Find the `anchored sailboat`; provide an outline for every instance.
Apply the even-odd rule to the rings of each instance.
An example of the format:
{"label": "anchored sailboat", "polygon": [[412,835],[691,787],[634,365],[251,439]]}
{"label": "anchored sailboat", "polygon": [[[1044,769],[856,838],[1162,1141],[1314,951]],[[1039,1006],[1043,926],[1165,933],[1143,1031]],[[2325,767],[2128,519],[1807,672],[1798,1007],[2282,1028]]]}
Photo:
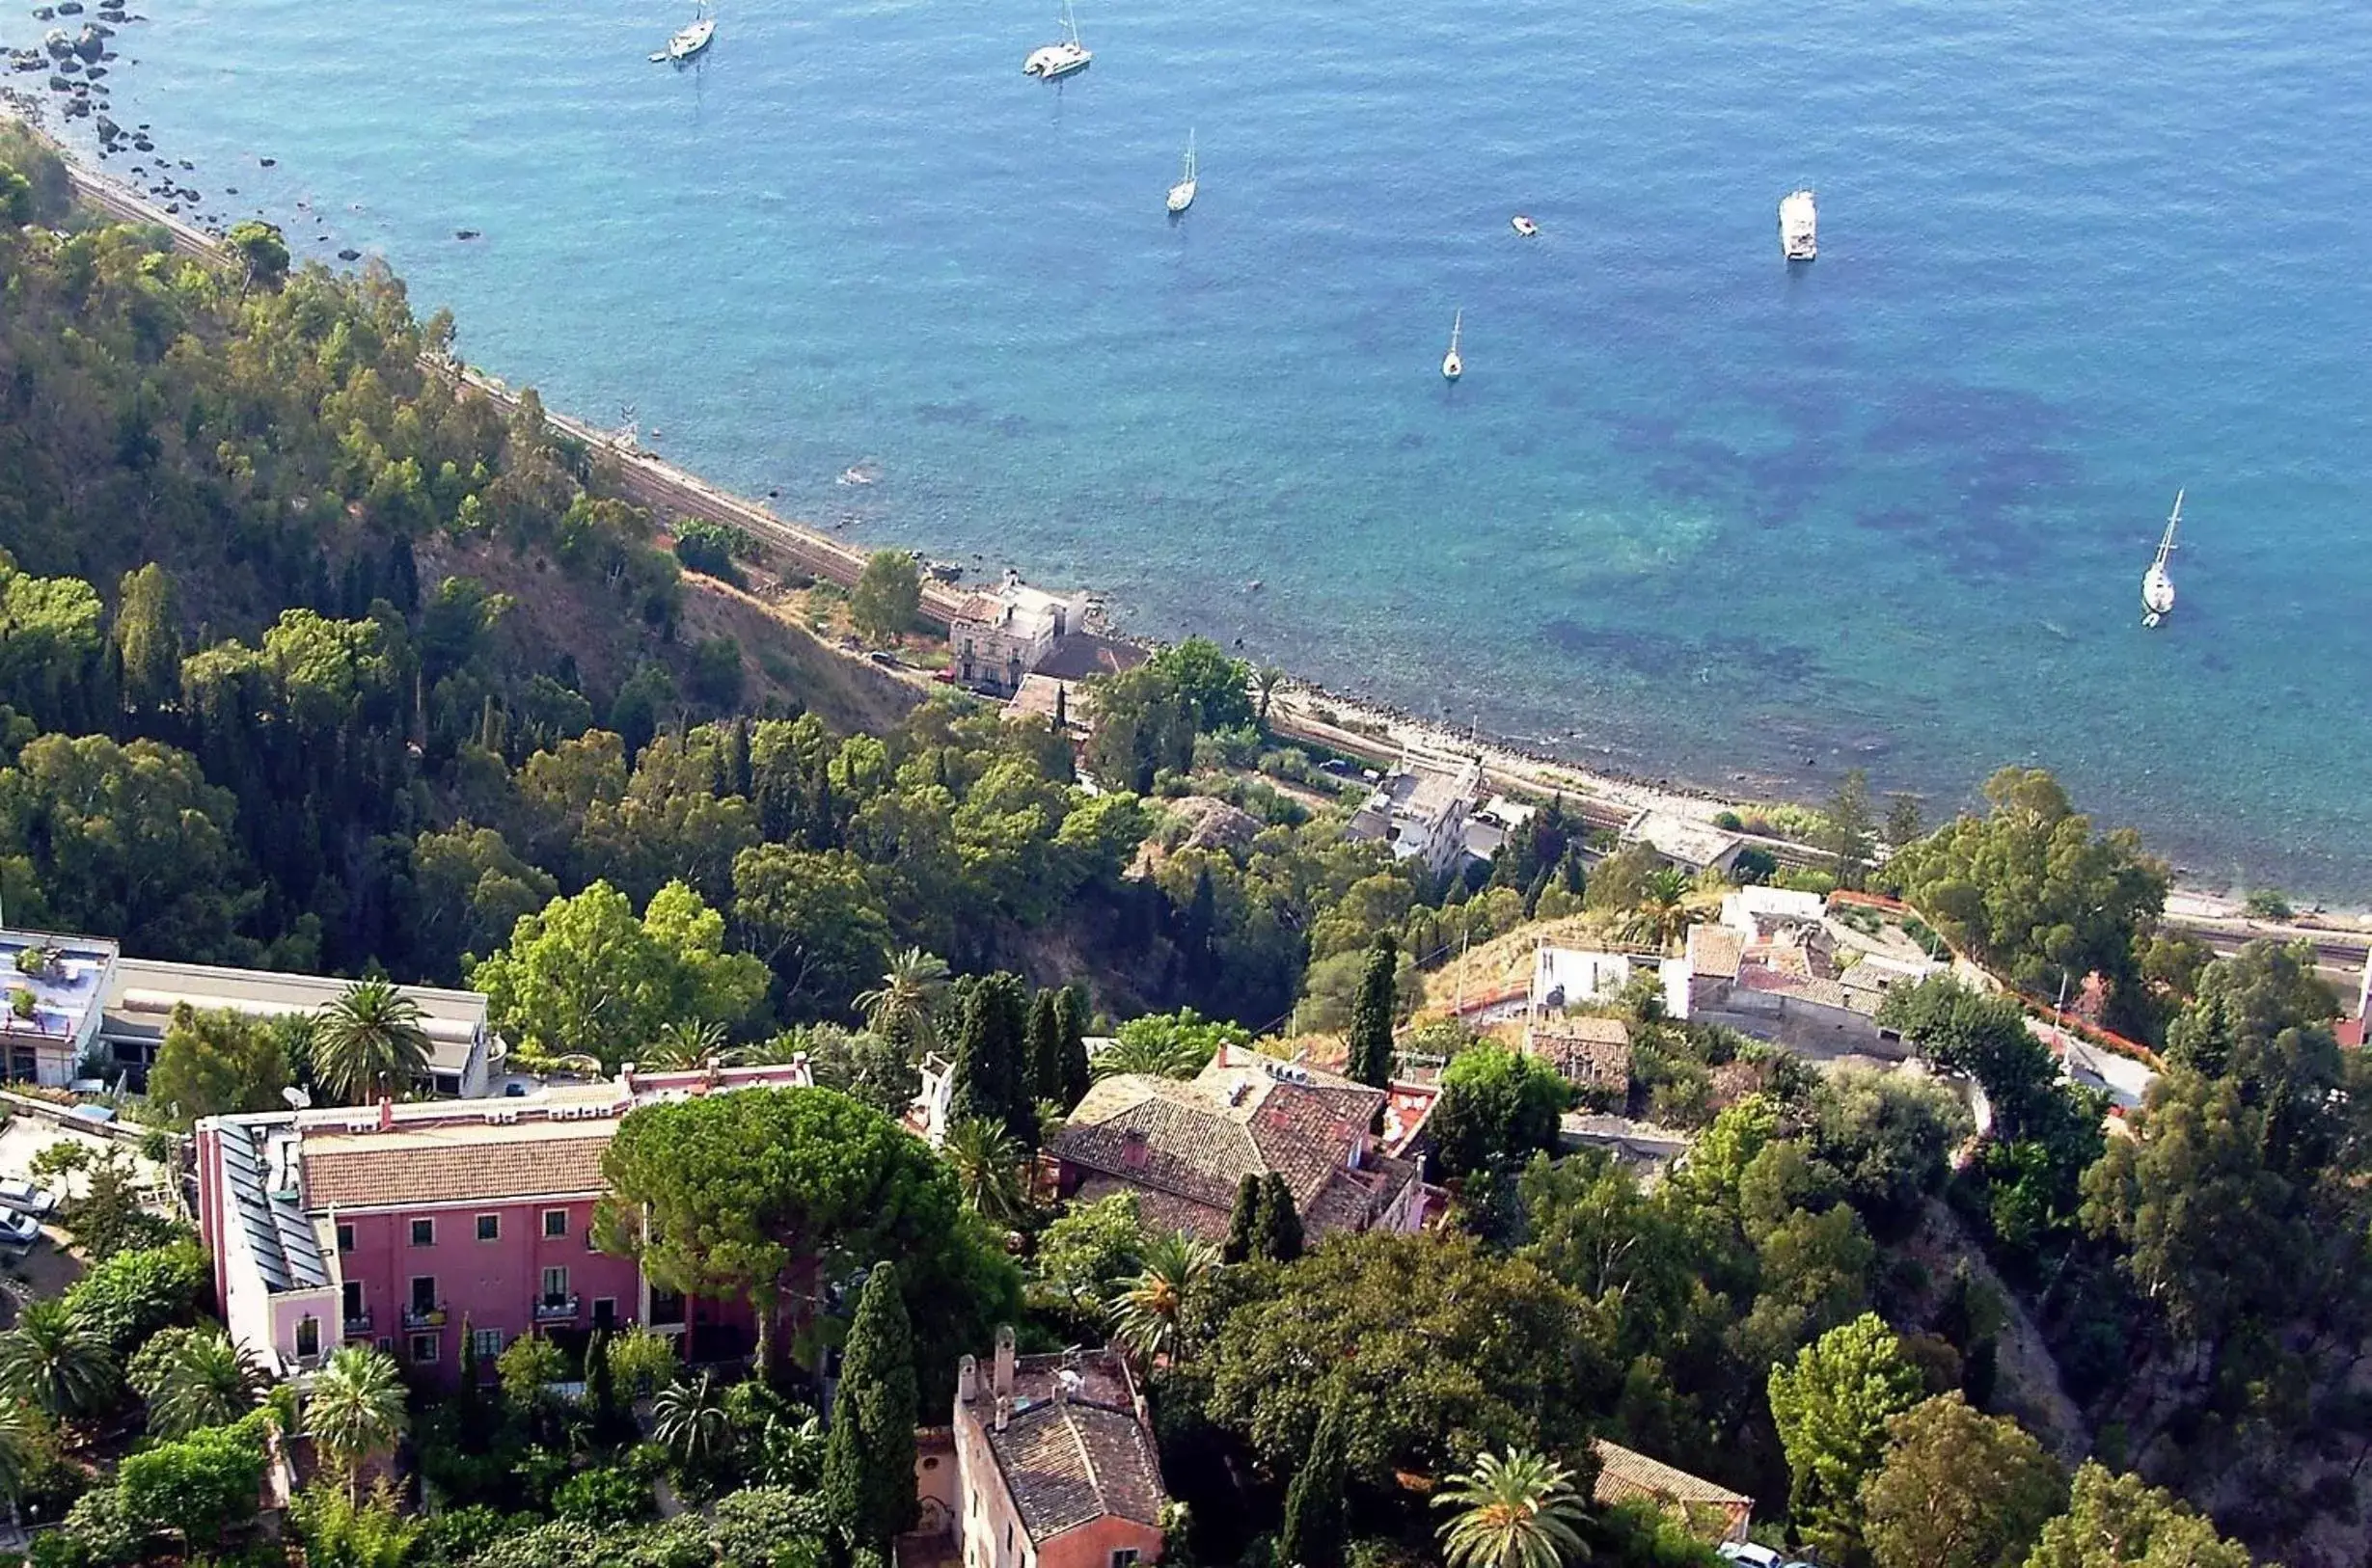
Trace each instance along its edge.
{"label": "anchored sailboat", "polygon": [[1462,307],[1454,317],[1453,333],[1449,348],[1441,364],[1441,372],[1446,381],[1456,382],[1462,374],[1462,362],[1459,351],[1459,342],[1462,326]]}
{"label": "anchored sailboat", "polygon": [[1071,4],[1066,0],[1063,12],[1065,33],[1061,41],[1036,49],[1025,59],[1023,73],[1049,82],[1086,68],[1093,57],[1080,41]]}
{"label": "anchored sailboat", "polygon": [[1173,215],[1184,213],[1192,203],[1197,193],[1198,168],[1193,133],[1190,129],[1188,146],[1186,151],[1181,180],[1170,188],[1166,200],[1166,210]]}
{"label": "anchored sailboat", "polygon": [[664,48],[651,54],[649,58],[653,63],[684,64],[706,49],[712,41],[716,23],[712,18],[702,13],[691,23],[673,35]]}
{"label": "anchored sailboat", "polygon": [[2175,605],[2175,591],[2168,567],[2168,556],[2173,549],[2185,492],[2180,489],[2156,554],[2142,580],[2141,596],[2144,608],[2143,625],[2155,628]]}

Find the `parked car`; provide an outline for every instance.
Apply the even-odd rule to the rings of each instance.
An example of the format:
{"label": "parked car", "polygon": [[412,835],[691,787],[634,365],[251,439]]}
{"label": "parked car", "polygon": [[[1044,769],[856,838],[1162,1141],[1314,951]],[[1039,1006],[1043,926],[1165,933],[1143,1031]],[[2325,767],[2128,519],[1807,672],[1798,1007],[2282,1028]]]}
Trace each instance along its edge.
{"label": "parked car", "polygon": [[45,1217],[55,1211],[59,1202],[57,1195],[39,1187],[29,1180],[12,1177],[0,1179],[0,1209],[37,1217]]}
{"label": "parked car", "polygon": [[30,1215],[16,1212],[0,1213],[0,1246],[22,1249],[29,1248],[39,1240],[41,1232],[39,1223]]}
{"label": "parked car", "polygon": [[1743,1564],[1748,1568],[1786,1568],[1785,1559],[1771,1549],[1751,1543],[1724,1542],[1717,1547],[1717,1554],[1728,1561]]}

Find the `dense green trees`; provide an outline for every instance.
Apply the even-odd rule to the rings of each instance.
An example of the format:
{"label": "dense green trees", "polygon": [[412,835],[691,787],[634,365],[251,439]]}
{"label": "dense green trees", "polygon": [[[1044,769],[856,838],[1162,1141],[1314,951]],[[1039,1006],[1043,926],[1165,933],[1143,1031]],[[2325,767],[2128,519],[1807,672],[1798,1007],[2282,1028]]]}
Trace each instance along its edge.
{"label": "dense green trees", "polygon": [[832,1521],[857,1546],[886,1553],[890,1538],[913,1526],[917,1510],[915,1491],[915,1427],[919,1410],[913,1347],[894,1264],[877,1264],[863,1285],[844,1352],[822,1476],[822,1499]]}
{"label": "dense green trees", "polygon": [[2086,1463],[2076,1473],[2068,1511],[2046,1524],[2026,1568],[2153,1568],[2160,1564],[2184,1568],[2250,1568],[2252,1558],[2245,1549],[2219,1536],[2213,1526],[2164,1491],[2150,1487],[2133,1474],[2115,1474],[2096,1463]]}
{"label": "dense green trees", "polygon": [[1769,1402],[1793,1478],[1788,1501],[1797,1531],[1811,1544],[1839,1560],[1857,1560],[1863,1550],[1863,1486],[1882,1463],[1890,1420],[1917,1404],[1922,1392],[1921,1375],[1903,1355],[1896,1334],[1875,1315],[1866,1314],[1803,1347],[1790,1365],[1773,1366],[1769,1379]]}
{"label": "dense green trees", "polygon": [[604,1157],[605,1197],[596,1225],[603,1246],[636,1256],[656,1283],[684,1293],[750,1300],[757,1313],[760,1360],[771,1364],[782,1304],[794,1285],[804,1295],[827,1257],[894,1260],[929,1388],[950,1379],[955,1359],[1018,1304],[1019,1279],[996,1247],[963,1211],[952,1173],[932,1151],[887,1118],[830,1090],[749,1090],[702,1099],[642,1107],[625,1118]]}
{"label": "dense green trees", "polygon": [[1537,1152],[1554,1150],[1561,1115],[1570,1101],[1571,1089],[1549,1064],[1501,1045],[1485,1043],[1472,1046],[1456,1056],[1441,1075],[1441,1093],[1429,1124],[1439,1174],[1450,1177],[1521,1164]]}
{"label": "dense green trees", "polygon": [[1278,1561],[1300,1568],[1339,1568],[1343,1558],[1346,1513],[1344,1491],[1348,1475],[1344,1411],[1340,1398],[1328,1402],[1322,1411],[1310,1445],[1294,1473],[1285,1500],[1282,1526],[1277,1541]]}
{"label": "dense green trees", "polygon": [[267,1023],[232,1011],[200,1012],[183,1003],[174,1011],[149,1073],[149,1100],[163,1121],[185,1127],[203,1116],[276,1109],[281,1103],[281,1093],[292,1080],[283,1032]]}
{"label": "dense green trees", "polygon": [[913,628],[920,607],[920,572],[913,556],[905,552],[884,549],[870,554],[849,598],[850,618],[859,633],[876,643],[891,643]]}
{"label": "dense green trees", "polygon": [[1979,1414],[1953,1390],[1888,1419],[1886,1458],[1862,1483],[1860,1498],[1865,1540],[1874,1568],[2021,1568],[2047,1522],[2058,1515],[2067,1502],[2067,1477],[2032,1436],[2008,1418]]}
{"label": "dense green trees", "polygon": [[507,948],[475,966],[471,982],[487,993],[494,1018],[513,1042],[549,1055],[583,1054],[612,1066],[634,1057],[639,1046],[671,1020],[695,1017],[734,1026],[748,1017],[764,993],[763,970],[753,958],[723,951],[724,920],[681,882],[656,892],[641,919],[621,893],[601,881],[573,898],[556,899],[540,912],[522,917]]}
{"label": "dense green trees", "polygon": [[2095,836],[2088,819],[2076,813],[2060,786],[2045,770],[2005,768],[1991,777],[1984,792],[1992,810],[1985,817],[1964,816],[1898,851],[1884,866],[1882,881],[1910,901],[1955,944],[2005,971],[2027,992],[2046,999],[2097,972],[2108,982],[2110,1021],[2129,1028],[2148,1011],[2138,974],[2136,939],[2148,935],[2163,906],[2169,875],[2166,864],[2143,853],[2138,835],[2125,828]]}

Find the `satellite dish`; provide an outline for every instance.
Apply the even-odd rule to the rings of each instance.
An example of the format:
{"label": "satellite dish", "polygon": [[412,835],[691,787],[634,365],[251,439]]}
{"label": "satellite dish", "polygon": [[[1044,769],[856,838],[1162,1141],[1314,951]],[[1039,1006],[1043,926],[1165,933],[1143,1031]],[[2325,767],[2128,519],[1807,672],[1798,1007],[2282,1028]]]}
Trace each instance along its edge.
{"label": "satellite dish", "polygon": [[310,1096],[304,1089],[290,1085],[281,1091],[282,1097],[292,1108],[300,1111],[311,1107]]}

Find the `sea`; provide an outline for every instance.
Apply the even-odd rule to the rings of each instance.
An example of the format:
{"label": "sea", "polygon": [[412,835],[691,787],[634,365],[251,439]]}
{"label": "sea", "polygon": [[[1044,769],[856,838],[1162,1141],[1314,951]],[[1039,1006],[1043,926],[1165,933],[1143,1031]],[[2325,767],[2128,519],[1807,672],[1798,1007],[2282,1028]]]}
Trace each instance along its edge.
{"label": "sea", "polygon": [[[849,537],[1104,593],[1125,627],[1163,638],[1196,633],[1334,688],[1588,765],[1742,797],[1819,799],[1852,768],[1947,816],[2004,763],[2053,768],[2100,823],[2134,825],[2199,884],[2372,901],[2372,8],[2355,0],[1076,0],[1092,68],[1052,86],[1019,69],[1061,26],[1051,0],[717,0],[715,46],[689,69],[647,60],[693,10],[652,0],[132,0],[109,81],[115,121],[150,125],[158,149],[105,166],[168,165],[206,213],[279,222],[301,258],[383,255],[423,310],[450,306],[466,359],[708,476]],[[2144,630],[2138,588],[2178,488],[2186,491],[2171,618]],[[1799,184],[1819,193],[1819,259],[1782,263],[1775,205]],[[1201,194],[1182,220],[1162,211],[1191,132]],[[45,25],[9,0],[0,43],[35,42]],[[1464,379],[1438,372],[1459,311]]]}

